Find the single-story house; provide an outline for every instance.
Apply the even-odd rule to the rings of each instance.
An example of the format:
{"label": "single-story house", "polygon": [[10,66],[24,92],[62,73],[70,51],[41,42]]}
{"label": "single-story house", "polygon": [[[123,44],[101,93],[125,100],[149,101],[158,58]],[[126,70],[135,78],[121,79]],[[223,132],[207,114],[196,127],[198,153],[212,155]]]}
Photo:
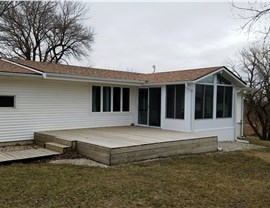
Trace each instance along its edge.
{"label": "single-story house", "polygon": [[207,135],[217,135],[219,140],[234,140],[242,134],[243,100],[243,91],[246,87],[245,83],[227,68],[223,66],[186,70],[164,72],[148,74],[73,66],[13,59],[0,59],[0,142],[6,142],[32,139],[34,132],[39,131],[69,129],[98,127],[117,126],[139,125],[179,131],[201,133]]}

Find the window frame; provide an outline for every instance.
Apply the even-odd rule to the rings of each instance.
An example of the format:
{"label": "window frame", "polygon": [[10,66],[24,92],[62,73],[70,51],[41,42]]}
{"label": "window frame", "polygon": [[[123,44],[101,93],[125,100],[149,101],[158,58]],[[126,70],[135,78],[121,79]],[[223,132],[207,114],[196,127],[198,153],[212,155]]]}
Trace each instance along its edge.
{"label": "window frame", "polygon": [[[121,99],[122,101],[121,97],[122,99],[122,88],[117,86],[114,86],[113,89],[113,97],[112,104],[113,106],[112,111],[115,112],[122,112]],[[116,109],[117,106],[115,106],[116,102],[115,104],[116,100],[118,103],[118,100],[115,99],[115,91],[116,89],[120,89],[119,90],[119,111],[118,108]]]}
{"label": "window frame", "polygon": [[[185,118],[185,100],[186,92],[186,88],[185,84],[173,84],[171,85],[166,85],[166,98],[165,96],[166,102],[166,107],[165,111],[166,117],[164,118],[169,119],[173,119],[184,120]],[[177,104],[176,106],[177,102],[177,86],[180,86],[184,88],[182,89],[184,93],[182,97],[183,97],[183,107],[184,113],[183,111],[183,116],[179,117],[177,117]],[[168,117],[168,87],[172,87],[174,88],[173,95],[173,113],[172,111],[173,117]]]}
{"label": "window frame", "polygon": [[[214,111],[215,103],[214,105],[215,96],[214,98],[215,92],[215,83],[195,83],[195,91],[194,95],[195,99],[194,106],[194,119],[197,120],[214,119]],[[205,87],[207,86],[211,86],[212,88],[212,117],[206,118],[205,117]],[[197,91],[196,89],[197,85],[200,85],[204,87],[203,90],[203,95],[202,99],[203,97],[202,110],[202,118],[196,118],[196,95]]]}
{"label": "window frame", "polygon": [[[230,81],[226,78],[220,74],[216,74],[216,83],[218,87],[219,85],[222,86],[232,86],[232,82]],[[225,82],[223,83],[219,83],[219,80]]]}
{"label": "window frame", "polygon": [[[233,118],[233,111],[234,105],[233,107],[234,98],[234,94],[233,96],[234,90],[234,88],[232,82],[225,77],[222,76],[222,74],[216,74],[216,98],[217,96],[216,103],[216,115],[215,113],[216,119],[220,119]],[[224,116],[225,114],[225,108],[226,92],[226,88],[231,88],[231,109],[230,116],[226,117]],[[217,109],[218,103],[218,87],[223,87],[223,113],[222,117],[218,117],[217,114],[218,107]],[[218,79],[225,81],[224,81],[229,83],[219,83]]]}
{"label": "window frame", "polygon": [[[233,118],[235,97],[234,98],[235,87],[232,81],[229,79],[225,77],[220,73],[216,73],[215,75],[214,73],[214,82],[212,83],[207,83],[202,81],[206,79],[204,78],[199,80],[198,82],[194,83],[195,85],[195,92],[193,97],[194,101],[194,109],[193,107],[194,113],[194,120],[211,119],[224,119],[229,118],[229,119]],[[212,111],[212,118],[204,118],[204,114],[202,118],[196,118],[196,85],[209,85],[213,86],[213,98]],[[218,95],[218,89],[220,86],[224,87],[223,90],[223,95],[224,93],[222,100],[223,104],[222,111],[223,117],[217,116],[218,106],[218,101],[220,98]],[[228,102],[229,99],[231,102],[229,106],[232,107],[229,109],[228,107],[227,111],[225,110]],[[231,96],[232,97],[228,98],[225,92],[225,91],[230,92]],[[223,80],[224,83],[220,83],[219,80]],[[231,88],[231,91],[227,91],[227,88]],[[227,113],[227,114],[231,116],[223,116]],[[212,76],[211,73],[210,76]],[[205,113],[204,111],[203,114]]]}
{"label": "window frame", "polygon": [[[122,112],[130,112],[130,104],[131,98],[130,94],[131,96],[131,92],[130,88],[126,87],[122,87],[121,93],[122,91],[122,95],[121,98],[122,96],[121,102],[122,100]],[[124,96],[124,90],[127,89],[128,91],[128,97],[127,102],[128,100],[128,107],[127,105],[128,109],[129,110],[124,110],[124,101],[125,103]]]}
{"label": "window frame", "polygon": [[[131,111],[131,91],[132,93],[131,87],[127,86],[121,87],[123,86],[113,85],[100,85],[96,84],[98,85],[91,85],[91,105],[90,112],[93,113],[130,113]],[[100,87],[100,111],[93,111],[93,87]],[[113,110],[113,106],[114,94],[113,96],[114,91],[112,90],[115,88],[120,88],[120,111],[115,111]],[[104,111],[103,107],[104,105],[104,88],[110,88],[110,111]],[[123,89],[125,88],[129,89],[129,111],[124,111],[123,108]]]}
{"label": "window frame", "polygon": [[[103,105],[102,101],[103,93],[102,94],[103,90],[102,86],[97,85],[93,85],[91,89],[92,89],[91,94],[91,109],[92,113],[99,113],[103,111]],[[99,88],[99,93],[100,91],[99,96],[99,100],[100,98],[99,103],[99,110],[97,111],[93,111],[93,105],[94,107],[93,99],[94,101],[93,96],[94,98],[93,90],[95,87]]]}
{"label": "window frame", "polygon": [[[232,85],[224,84],[217,84],[216,96],[218,97],[218,87],[222,87],[223,89],[223,104],[222,102],[223,108],[223,113],[222,117],[218,117],[217,114],[217,110],[218,110],[217,106],[218,102],[217,104],[218,99],[216,99],[216,119],[221,119],[232,118],[233,116],[233,102],[234,98],[233,94],[234,92],[233,87]],[[224,114],[225,116],[225,109],[226,101],[225,103],[226,97],[226,88],[231,88],[231,105],[230,103],[231,107],[230,116],[226,116],[225,118]]]}

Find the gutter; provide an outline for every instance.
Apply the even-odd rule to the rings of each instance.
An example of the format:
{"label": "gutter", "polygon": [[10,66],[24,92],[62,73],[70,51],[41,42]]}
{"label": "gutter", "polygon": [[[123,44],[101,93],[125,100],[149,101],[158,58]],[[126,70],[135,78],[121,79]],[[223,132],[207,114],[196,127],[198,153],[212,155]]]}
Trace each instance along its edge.
{"label": "gutter", "polygon": [[194,82],[191,81],[187,81],[173,82],[165,82],[161,83],[163,82],[152,83],[148,83],[148,81],[144,81],[144,86],[154,86],[167,85],[171,85],[182,84],[186,84],[184,85],[189,84]]}
{"label": "gutter", "polygon": [[[74,81],[94,82],[98,82],[98,83],[102,82],[116,84],[123,84],[127,85],[140,86],[146,83],[146,81],[129,80],[117,79],[110,79],[97,77],[81,76],[64,74],[48,73],[43,72],[17,63],[9,60],[3,59],[2,60],[14,65],[18,66],[31,71],[35,73],[39,74],[45,79],[59,80]],[[18,72],[18,76],[26,76],[25,74],[19,74]],[[3,75],[9,75],[9,77],[12,73],[9,74],[3,73]]]}
{"label": "gutter", "polygon": [[29,74],[13,73],[5,72],[0,72],[0,76],[11,77],[17,77],[32,78],[43,78],[39,75]]}
{"label": "gutter", "polygon": [[255,88],[247,87],[245,88],[240,88],[239,91],[242,91],[243,93],[247,93],[257,90]]}
{"label": "gutter", "polygon": [[129,85],[140,86],[145,84],[145,81],[130,80],[116,79],[112,79],[96,77],[82,76],[72,75],[64,74],[46,73],[46,78],[48,79],[73,81],[77,81],[94,82],[98,82],[98,83],[102,82],[116,84],[125,84]]}
{"label": "gutter", "polygon": [[189,87],[188,86],[188,82],[186,82],[185,85],[186,89],[189,89],[187,90],[193,91],[193,89]]}

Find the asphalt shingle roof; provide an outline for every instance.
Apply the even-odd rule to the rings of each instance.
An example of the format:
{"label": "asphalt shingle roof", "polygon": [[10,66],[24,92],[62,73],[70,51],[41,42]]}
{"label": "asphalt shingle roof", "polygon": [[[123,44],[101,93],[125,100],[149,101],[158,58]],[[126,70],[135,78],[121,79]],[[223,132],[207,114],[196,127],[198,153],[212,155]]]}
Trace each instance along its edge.
{"label": "asphalt shingle roof", "polygon": [[0,60],[0,72],[13,73],[28,74],[36,74],[36,73],[32,71],[19,66],[14,65],[14,64],[6,62],[7,61]]}
{"label": "asphalt shingle roof", "polygon": [[[59,64],[39,62],[25,60],[13,59],[9,59],[9,61],[37,70],[42,72],[55,74],[70,75],[91,77],[95,77],[109,79],[125,80],[134,81],[144,81],[148,83],[163,83],[191,81],[198,79],[221,68],[222,66],[194,69],[173,71],[156,73],[152,74],[147,74],[121,71],[105,69],[101,69],[86,67],[75,66]],[[19,66],[0,60],[0,72],[24,73],[25,74],[36,74],[29,70]]]}

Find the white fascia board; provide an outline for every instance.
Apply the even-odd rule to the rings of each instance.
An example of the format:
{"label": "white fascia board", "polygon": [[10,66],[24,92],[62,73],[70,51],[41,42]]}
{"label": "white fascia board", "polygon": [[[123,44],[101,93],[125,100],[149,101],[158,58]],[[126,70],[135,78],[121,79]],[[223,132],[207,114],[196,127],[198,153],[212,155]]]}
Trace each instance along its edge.
{"label": "white fascia board", "polygon": [[190,81],[183,81],[179,82],[171,82],[157,83],[145,83],[144,86],[158,86],[171,85],[184,84],[193,83]]}
{"label": "white fascia board", "polygon": [[247,85],[243,83],[244,82],[239,79],[241,78],[237,78],[236,75],[235,75],[230,71],[226,68],[222,71],[226,71],[224,72],[233,79],[236,80],[234,81],[240,85],[238,86],[241,86],[243,88],[248,88],[248,86]]}
{"label": "white fascia board", "polygon": [[116,84],[125,85],[136,86],[140,86],[144,84],[146,82],[142,81],[130,80],[112,79],[109,79],[97,77],[80,76],[72,75],[62,74],[46,73],[46,79],[57,80],[73,81],[88,82],[99,83]]}
{"label": "white fascia board", "polygon": [[41,78],[43,77],[39,75],[29,74],[15,73],[4,72],[0,72],[0,76],[3,77],[18,77],[33,78]]}
{"label": "white fascia board", "polygon": [[1,59],[4,61],[9,63],[23,68],[29,70],[38,74],[41,74],[43,78],[46,78],[46,73],[43,72],[29,67],[25,66],[21,64],[19,64],[15,62],[4,59]]}

